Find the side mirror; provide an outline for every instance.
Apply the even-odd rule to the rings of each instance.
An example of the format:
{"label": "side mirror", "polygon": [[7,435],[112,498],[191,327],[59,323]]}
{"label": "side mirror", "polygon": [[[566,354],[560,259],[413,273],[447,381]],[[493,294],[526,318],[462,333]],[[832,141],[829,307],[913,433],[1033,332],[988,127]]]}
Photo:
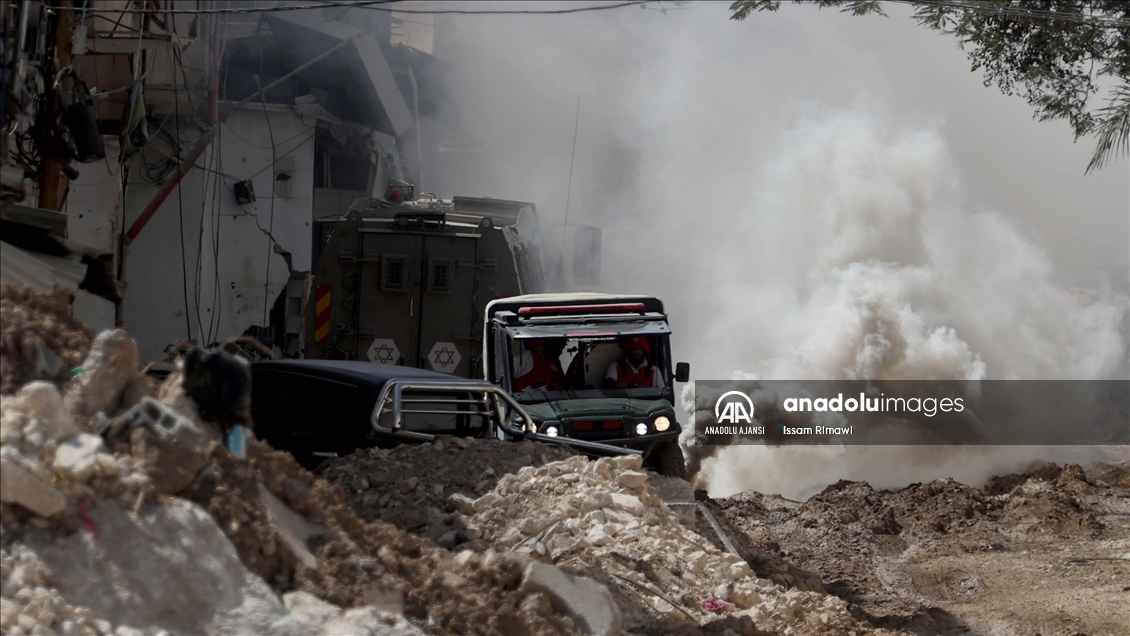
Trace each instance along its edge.
{"label": "side mirror", "polygon": [[675,381],[677,382],[684,383],[689,381],[690,368],[689,363],[683,362],[676,363],[675,374]]}

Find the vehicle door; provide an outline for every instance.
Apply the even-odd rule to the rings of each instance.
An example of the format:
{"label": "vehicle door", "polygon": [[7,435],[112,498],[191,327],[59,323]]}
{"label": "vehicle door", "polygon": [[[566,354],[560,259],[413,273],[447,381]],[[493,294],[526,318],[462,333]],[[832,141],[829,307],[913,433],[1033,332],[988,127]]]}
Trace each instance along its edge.
{"label": "vehicle door", "polygon": [[477,310],[477,295],[489,292],[480,288],[480,272],[486,265],[479,262],[478,239],[471,234],[455,235],[449,234],[423,237],[422,258],[419,265],[423,280],[418,288],[420,312],[418,323],[418,367],[465,377],[477,376],[481,371],[481,319]]}
{"label": "vehicle door", "polygon": [[357,359],[410,366],[418,366],[422,354],[419,349],[419,332],[423,310],[420,305],[419,290],[423,276],[423,255],[424,237],[418,234],[392,231],[364,227],[360,231],[362,268],[357,290],[346,289],[344,293],[357,294],[359,309],[357,324]]}

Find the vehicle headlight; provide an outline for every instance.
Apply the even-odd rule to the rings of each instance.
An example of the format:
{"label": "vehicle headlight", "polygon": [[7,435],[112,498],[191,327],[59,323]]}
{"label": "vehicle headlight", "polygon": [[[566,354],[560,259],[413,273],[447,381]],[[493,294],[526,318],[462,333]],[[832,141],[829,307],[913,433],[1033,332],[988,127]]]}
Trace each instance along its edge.
{"label": "vehicle headlight", "polygon": [[661,415],[655,418],[654,423],[655,429],[660,432],[666,431],[670,428],[671,424],[670,420],[667,416]]}
{"label": "vehicle headlight", "polygon": [[527,431],[531,433],[536,433],[537,431],[537,423],[531,420],[527,425]]}
{"label": "vehicle headlight", "polygon": [[641,422],[636,425],[635,429],[636,435],[646,435],[648,432],[648,426],[645,422]]}
{"label": "vehicle headlight", "polygon": [[559,431],[556,426],[550,426],[545,429],[545,433],[547,436],[554,437],[558,436]]}

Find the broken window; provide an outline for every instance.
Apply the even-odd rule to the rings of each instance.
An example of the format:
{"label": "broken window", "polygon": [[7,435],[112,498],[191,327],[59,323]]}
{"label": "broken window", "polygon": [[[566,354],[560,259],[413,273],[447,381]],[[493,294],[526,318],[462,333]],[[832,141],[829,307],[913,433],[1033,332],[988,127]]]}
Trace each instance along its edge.
{"label": "broken window", "polygon": [[370,157],[349,156],[341,154],[331,153],[329,157],[329,187],[343,190],[368,191],[370,173],[372,164]]}
{"label": "broken window", "polygon": [[278,159],[275,163],[275,196],[281,198],[291,198],[293,190],[292,183],[296,172],[295,163],[295,158],[292,156],[285,156]]}

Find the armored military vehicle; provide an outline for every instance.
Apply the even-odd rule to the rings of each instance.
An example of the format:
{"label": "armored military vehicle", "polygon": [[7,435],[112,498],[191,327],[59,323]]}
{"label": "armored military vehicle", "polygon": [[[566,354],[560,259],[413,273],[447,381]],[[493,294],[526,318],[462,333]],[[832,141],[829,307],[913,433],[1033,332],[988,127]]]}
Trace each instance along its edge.
{"label": "armored military vehicle", "polygon": [[358,198],[345,217],[315,222],[315,266],[304,318],[304,359],[358,360],[422,368],[470,378],[480,377],[482,320],[488,302],[499,297],[545,291],[547,286],[541,232],[534,203],[468,196],[444,200],[422,196],[415,201],[395,202],[379,198]]}

